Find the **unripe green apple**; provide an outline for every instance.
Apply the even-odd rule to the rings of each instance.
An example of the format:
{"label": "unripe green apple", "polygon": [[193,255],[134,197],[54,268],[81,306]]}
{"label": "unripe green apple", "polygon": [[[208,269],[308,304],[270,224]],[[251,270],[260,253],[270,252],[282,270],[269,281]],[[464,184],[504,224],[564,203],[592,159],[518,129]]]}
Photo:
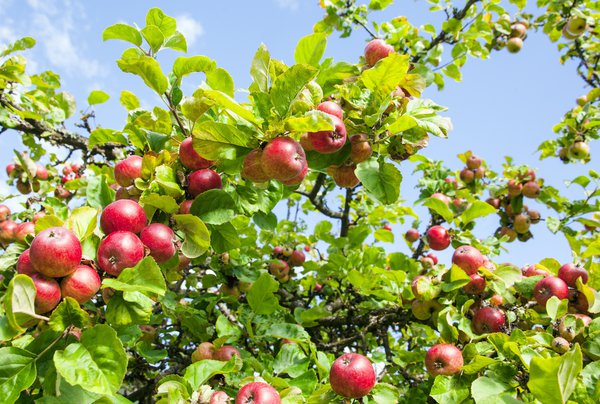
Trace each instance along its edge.
{"label": "unripe green apple", "polygon": [[587,25],[586,21],[584,18],[578,17],[573,17],[575,18],[570,18],[567,22],[565,26],[565,29],[571,34],[576,37],[578,37],[584,33],[586,29]]}
{"label": "unripe green apple", "polygon": [[513,37],[508,40],[507,44],[507,48],[510,53],[517,53],[522,49],[523,45],[523,41],[521,38],[517,37]]}
{"label": "unripe green apple", "polygon": [[579,141],[572,144],[569,149],[568,153],[571,158],[579,160],[584,160],[588,158],[590,153],[590,149],[588,144],[582,141]]}

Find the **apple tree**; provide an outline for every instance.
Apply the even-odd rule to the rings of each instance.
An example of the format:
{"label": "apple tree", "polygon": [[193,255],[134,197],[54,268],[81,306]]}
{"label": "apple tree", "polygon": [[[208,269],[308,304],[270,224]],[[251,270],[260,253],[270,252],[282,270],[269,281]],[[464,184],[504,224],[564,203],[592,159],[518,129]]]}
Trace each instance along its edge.
{"label": "apple tree", "polygon": [[[233,77],[207,55],[178,56],[170,66],[160,60],[166,52],[187,53],[186,39],[177,29],[177,21],[156,7],[148,10],[144,28],[119,22],[105,29],[102,40],[121,40],[124,50],[116,62],[127,80],[141,80],[160,103],[147,111],[133,92],[123,90],[118,99],[128,115],[121,128],[96,126],[94,107],[111,97],[103,91],[91,91],[78,121],[76,100],[61,88],[60,77],[51,71],[31,75],[26,69],[27,51],[36,41],[28,36],[7,45],[0,54],[0,137],[19,136],[24,146],[5,167],[14,194],[0,196],[0,203],[22,194],[19,210],[0,204],[0,295],[0,401],[8,403],[394,403],[398,402],[479,403],[595,403],[600,395],[600,199],[600,176],[591,167],[593,141],[598,138],[600,89],[598,12],[592,1],[538,0],[535,15],[524,11],[526,0],[510,0],[519,11],[511,15],[503,2],[430,0],[432,13],[444,12],[445,22],[416,27],[403,17],[375,24],[370,13],[389,7],[393,0],[320,0],[324,16],[296,45],[291,66],[276,58],[263,43],[248,66],[252,81],[246,94],[236,94]],[[461,165],[428,159],[426,149],[431,138],[452,136],[450,114],[433,100],[422,97],[423,89],[461,78],[461,69],[470,58],[489,59],[494,52],[527,52],[527,32],[540,30],[559,46],[562,61],[577,61],[577,73],[591,89],[561,119],[539,147],[540,157],[582,164],[586,172],[574,178],[559,178],[582,188],[579,200],[543,180],[549,174],[507,161],[494,169],[472,150],[459,155]],[[537,263],[498,263],[495,258],[514,243],[529,242],[540,225],[567,237],[573,262],[559,262],[551,255]],[[325,56],[330,35],[348,36],[363,29],[371,38],[353,61],[337,61]],[[417,201],[401,201],[399,184],[405,175],[419,176]],[[482,238],[473,231],[483,218],[497,220],[497,229]],[[184,93],[183,81],[200,83],[192,93]],[[389,224],[404,224],[403,238],[393,233]],[[452,260],[437,259],[436,251],[451,250]],[[65,153],[48,152],[49,144]]]}

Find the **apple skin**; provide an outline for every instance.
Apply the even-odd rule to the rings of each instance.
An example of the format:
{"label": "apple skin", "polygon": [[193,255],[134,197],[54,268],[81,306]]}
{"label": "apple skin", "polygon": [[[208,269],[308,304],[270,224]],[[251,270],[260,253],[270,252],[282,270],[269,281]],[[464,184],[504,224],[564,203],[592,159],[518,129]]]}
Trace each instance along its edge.
{"label": "apple skin", "polygon": [[57,306],[61,298],[61,290],[59,284],[55,279],[37,273],[30,276],[36,288],[35,305],[35,312],[38,314],[43,314],[51,311]]}
{"label": "apple skin", "polygon": [[47,180],[49,176],[47,169],[43,166],[41,165],[37,165],[36,168],[36,173],[35,177],[40,180]]}
{"label": "apple skin", "polygon": [[82,258],[82,248],[80,242],[74,233],[67,229],[62,227],[53,227],[44,230],[37,235],[33,240],[30,247],[30,257],[31,263],[38,273],[51,277],[63,277],[74,272],[80,263]]}
{"label": "apple skin", "polygon": [[16,170],[17,166],[15,163],[9,163],[8,165],[7,163],[6,170],[7,176],[9,176],[10,177],[12,173]]}
{"label": "apple skin", "polygon": [[587,23],[585,19],[580,17],[576,17],[572,18],[569,18],[566,25],[565,24],[565,28],[572,36],[578,37],[584,33],[587,27]]}
{"label": "apple skin", "polygon": [[334,361],[331,367],[330,374],[330,383],[332,388],[335,393],[343,397],[350,398],[361,398],[368,394],[374,387],[376,380],[376,376],[371,361],[365,356],[355,353],[345,353]]}
{"label": "apple skin", "polygon": [[342,120],[335,116],[331,116],[335,129],[316,132],[309,132],[308,137],[314,150],[322,154],[331,154],[336,152],[342,148],[346,142],[347,138],[347,133],[346,128]]}
{"label": "apple skin", "polygon": [[570,343],[564,338],[559,336],[559,337],[554,338],[551,344],[553,350],[559,354],[563,354],[567,352],[570,348]]}
{"label": "apple skin", "polygon": [[381,39],[372,39],[366,46],[364,50],[364,55],[367,66],[373,66],[380,60],[388,56],[389,54],[394,52],[394,48]]}
{"label": "apple skin", "polygon": [[481,252],[476,248],[468,245],[464,245],[457,248],[454,252],[452,258],[452,263],[458,266],[465,271],[469,275],[477,273],[478,268],[484,265],[485,259]]}
{"label": "apple skin", "polygon": [[561,279],[553,276],[549,276],[541,280],[536,284],[534,288],[533,295],[538,304],[545,307],[547,301],[550,297],[555,296],[562,300],[563,299],[567,299],[569,292],[567,284]]}
{"label": "apple skin", "polygon": [[413,228],[410,229],[406,231],[405,236],[404,236],[407,242],[412,243],[416,242],[420,238],[420,234],[418,230]]}
{"label": "apple skin", "polygon": [[191,210],[191,207],[194,201],[195,200],[185,200],[180,204],[179,213],[182,214],[190,214]]}
{"label": "apple skin", "polygon": [[229,361],[232,357],[237,356],[241,359],[241,355],[239,351],[235,347],[228,345],[223,345],[214,352],[213,358],[214,360],[223,361]]}
{"label": "apple skin", "polygon": [[438,251],[446,249],[450,245],[451,237],[448,231],[442,226],[436,225],[428,229],[426,235],[428,243],[430,248]]}
{"label": "apple skin", "polygon": [[291,180],[301,174],[307,165],[306,160],[306,156],[303,149],[299,143],[290,137],[277,137],[269,142],[263,150],[262,159],[262,166],[265,174],[271,178],[281,181]]}
{"label": "apple skin", "polygon": [[223,391],[215,391],[211,396],[208,404],[226,404],[230,403],[231,398]]}
{"label": "apple skin", "polygon": [[522,273],[524,277],[540,276],[549,277],[550,273],[542,269],[536,268],[535,265],[530,265],[522,268]]}
{"label": "apple skin", "polygon": [[471,170],[475,170],[481,166],[482,162],[481,158],[475,155],[471,155],[467,158],[466,162],[466,166]]}
{"label": "apple skin", "polygon": [[577,278],[581,278],[582,283],[587,284],[589,276],[587,270],[584,268],[571,263],[567,263],[560,267],[558,273],[558,277],[564,281],[568,286],[575,288],[576,284]]}
{"label": "apple skin", "polygon": [[253,182],[257,182],[259,183],[268,181],[271,178],[264,172],[262,164],[262,153],[263,153],[261,149],[254,149],[244,159],[241,173],[243,178],[247,179]]}
{"label": "apple skin", "polygon": [[450,376],[459,372],[464,364],[462,353],[456,346],[449,344],[438,344],[431,347],[427,352],[425,359],[425,365],[429,374],[433,376],[442,375]]}
{"label": "apple skin", "polygon": [[192,138],[188,137],[181,142],[179,149],[179,158],[183,166],[191,170],[197,170],[209,168],[214,162],[205,159],[196,152],[193,146]]}
{"label": "apple skin", "polygon": [[509,39],[506,45],[507,49],[510,53],[517,53],[522,49],[523,45],[523,40],[518,37],[514,37]]}
{"label": "apple skin", "polygon": [[524,234],[528,232],[530,227],[531,223],[529,216],[524,214],[519,214],[515,216],[513,226],[514,226],[514,230],[519,234]]}
{"label": "apple skin", "polygon": [[503,311],[497,308],[491,307],[483,307],[476,311],[473,317],[472,323],[474,331],[478,334],[500,332],[503,330],[506,321],[506,317]]}
{"label": "apple skin", "polygon": [[25,222],[18,225],[15,231],[15,240],[21,242],[25,242],[27,234],[28,235],[36,236],[35,235],[35,224],[32,222]]}
{"label": "apple skin", "polygon": [[579,141],[574,143],[569,147],[568,152],[569,157],[579,160],[584,160],[589,157],[590,152],[590,148],[588,144],[582,141]]}
{"label": "apple skin", "polygon": [[355,163],[359,163],[368,160],[372,155],[373,151],[371,146],[368,140],[368,137],[364,134],[358,134],[350,137],[351,148],[350,159]]}
{"label": "apple skin", "polygon": [[464,168],[464,169],[460,171],[459,176],[462,181],[466,184],[468,184],[472,183],[475,179],[475,173],[471,170],[467,168]]}
{"label": "apple skin", "polygon": [[193,363],[196,362],[207,359],[213,359],[216,349],[211,342],[204,342],[198,345],[198,346],[192,354],[191,359]]}
{"label": "apple skin", "polygon": [[294,250],[289,258],[289,264],[292,266],[302,266],[305,261],[306,258],[304,252],[299,250]]}
{"label": "apple skin", "polygon": [[104,208],[100,218],[100,226],[102,231],[107,235],[117,231],[126,231],[138,234],[146,227],[148,220],[144,209],[136,202],[124,199],[113,202]]}
{"label": "apple skin", "polygon": [[142,164],[143,158],[136,155],[132,155],[123,160],[116,163],[114,170],[114,174],[116,182],[123,187],[127,187],[132,186],[136,178],[141,178],[142,174]]}
{"label": "apple skin", "polygon": [[474,178],[479,180],[484,178],[486,172],[484,167],[482,165],[475,170],[474,171]]}
{"label": "apple skin", "polygon": [[7,220],[0,222],[0,244],[5,244],[12,243],[15,239],[15,233],[18,227],[17,223],[11,220]]}
{"label": "apple skin", "polygon": [[86,265],[79,265],[75,272],[62,279],[60,285],[62,297],[73,297],[78,303],[82,304],[90,300],[99,291],[101,284],[101,280],[99,275],[96,270]]}
{"label": "apple skin", "polygon": [[216,171],[209,169],[202,169],[193,172],[189,175],[188,180],[188,191],[194,198],[204,192],[211,189],[222,189],[222,180],[220,176]]}
{"label": "apple skin", "polygon": [[236,396],[235,404],[281,404],[281,399],[277,390],[268,384],[263,382],[252,382],[243,386],[239,391]]}
{"label": "apple skin", "polygon": [[11,215],[11,211],[9,207],[5,205],[0,205],[0,222],[6,221],[10,216]]}
{"label": "apple skin", "polygon": [[463,291],[468,294],[475,295],[482,294],[485,290],[486,286],[486,282],[485,278],[480,275],[475,273],[476,274],[470,274],[471,281],[463,287]]}
{"label": "apple skin", "polygon": [[140,239],[145,246],[150,250],[150,255],[154,258],[157,263],[164,263],[173,257],[177,251],[174,243],[175,235],[171,228],[161,223],[152,223],[143,229],[140,235]]}
{"label": "apple skin", "polygon": [[528,198],[535,199],[539,197],[541,192],[541,188],[537,182],[533,181],[527,181],[523,187],[522,192],[523,196]]}
{"label": "apple skin", "polygon": [[276,260],[276,262],[273,262],[269,263],[268,268],[270,273],[277,278],[280,279],[284,278],[289,275],[289,267],[288,263],[282,260]]}
{"label": "apple skin", "polygon": [[308,165],[306,162],[301,171],[297,176],[292,178],[288,180],[283,180],[281,181],[283,185],[290,186],[295,186],[300,185],[308,173]]}
{"label": "apple skin", "polygon": [[323,112],[336,117],[340,119],[340,120],[343,119],[343,111],[341,107],[336,103],[332,101],[324,101],[317,105],[316,109]]}
{"label": "apple skin", "polygon": [[38,272],[34,268],[30,260],[30,249],[26,249],[19,257],[17,261],[16,266],[17,273],[22,274],[28,275],[30,276]]}
{"label": "apple skin", "polygon": [[123,269],[133,267],[144,258],[145,251],[144,246],[138,236],[131,232],[123,231],[118,231],[110,234],[101,241],[98,248],[97,257],[98,266],[104,271],[110,275],[117,276],[121,273]]}
{"label": "apple skin", "polygon": [[344,165],[337,167],[331,166],[327,170],[333,178],[337,186],[344,188],[353,188],[360,184],[360,180],[358,178],[355,173],[356,165]]}
{"label": "apple skin", "polygon": [[523,24],[519,22],[516,23],[511,26],[511,37],[516,37],[521,38],[525,37],[525,36],[527,32],[527,27]]}

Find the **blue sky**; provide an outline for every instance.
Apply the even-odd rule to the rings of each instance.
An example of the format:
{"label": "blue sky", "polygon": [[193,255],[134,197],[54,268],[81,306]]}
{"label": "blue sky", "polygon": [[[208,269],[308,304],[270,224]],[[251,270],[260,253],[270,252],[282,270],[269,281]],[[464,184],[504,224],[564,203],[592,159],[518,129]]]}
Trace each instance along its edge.
{"label": "blue sky", "polygon": [[[137,94],[146,108],[159,103],[137,77],[119,72],[115,61],[126,47],[125,43],[117,41],[101,42],[103,28],[118,22],[144,24],[145,12],[151,7],[159,7],[178,20],[179,29],[188,37],[188,54],[206,54],[231,73],[238,89],[250,84],[249,64],[256,49],[262,41],[267,45],[273,57],[292,63],[294,46],[301,37],[310,33],[313,25],[323,16],[316,0],[270,0],[201,2],[188,0],[170,1],[144,1],[140,0],[88,2],[69,0],[0,0],[0,44],[27,35],[32,36],[39,42],[33,51],[27,53],[30,73],[49,69],[61,74],[63,88],[77,96],[79,110],[86,108],[85,101],[90,90],[101,89],[112,95],[110,101],[96,108],[97,122],[105,127],[120,128],[127,114],[118,104],[120,90],[127,89]],[[584,165],[564,165],[554,158],[539,162],[535,151],[540,142],[552,136],[551,128],[574,104],[576,97],[586,92],[582,81],[575,75],[575,65],[560,66],[557,48],[542,34],[530,33],[521,53],[495,52],[489,61],[470,60],[464,69],[462,83],[447,82],[446,90],[439,92],[430,87],[424,95],[449,108],[447,115],[453,119],[454,129],[447,140],[434,138],[424,154],[431,158],[445,160],[450,168],[459,169],[461,164],[456,155],[470,149],[482,157],[498,171],[505,155],[513,155],[516,164],[528,164],[539,169],[539,175],[555,187],[564,188],[563,181],[588,172]],[[552,235],[542,223],[534,226],[535,240],[510,245],[510,254],[503,254],[497,261],[511,261],[519,265],[536,262],[551,255],[564,262],[570,261],[570,251],[564,237]],[[441,15],[428,13],[426,1],[397,1],[390,9],[372,15],[379,21],[404,14],[415,25],[440,22]],[[357,31],[349,38],[341,39],[333,35],[325,54],[338,60],[357,61],[368,37],[364,31]],[[0,161],[5,162],[12,158],[12,148],[20,148],[16,134],[5,134],[0,137]],[[402,188],[403,198],[414,201],[416,178],[411,177],[412,167],[404,163],[401,167],[405,179]],[[401,236],[408,226],[396,227],[396,244],[388,249],[407,251]],[[479,224],[477,234],[487,235],[498,226],[496,219]],[[166,51],[159,58],[166,71],[180,53]],[[4,169],[0,174],[0,193],[7,192]],[[189,78],[190,89],[199,83]],[[581,197],[571,189],[570,195]]]}

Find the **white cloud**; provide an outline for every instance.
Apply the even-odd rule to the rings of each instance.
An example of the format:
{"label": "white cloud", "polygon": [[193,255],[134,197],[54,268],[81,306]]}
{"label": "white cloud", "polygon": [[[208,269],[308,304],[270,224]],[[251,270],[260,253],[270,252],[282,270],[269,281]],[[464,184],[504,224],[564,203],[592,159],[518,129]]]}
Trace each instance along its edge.
{"label": "white cloud", "polygon": [[204,31],[203,27],[200,22],[188,15],[181,15],[176,17],[177,23],[177,29],[183,34],[186,39],[188,47],[190,47],[195,43],[197,39],[203,35]]}
{"label": "white cloud", "polygon": [[299,0],[276,0],[277,5],[282,8],[287,9],[294,11],[296,11],[299,7]]}

